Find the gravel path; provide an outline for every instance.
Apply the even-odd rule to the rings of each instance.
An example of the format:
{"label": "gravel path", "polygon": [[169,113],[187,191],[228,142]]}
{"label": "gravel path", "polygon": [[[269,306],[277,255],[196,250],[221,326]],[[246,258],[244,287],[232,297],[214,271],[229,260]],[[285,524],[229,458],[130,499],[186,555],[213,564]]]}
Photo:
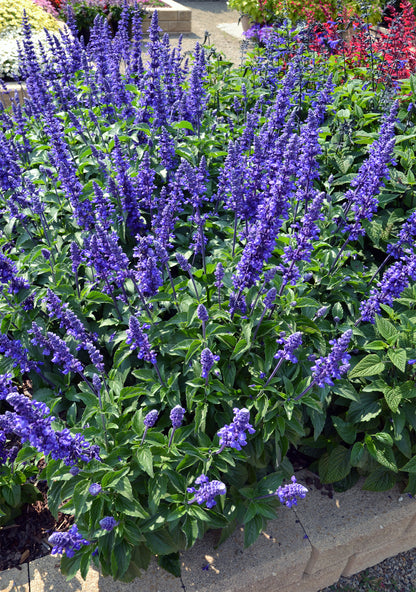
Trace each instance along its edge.
{"label": "gravel path", "polygon": [[319,592],[348,592],[352,591],[373,592],[416,592],[416,547],[412,550],[387,559],[380,563],[359,573],[347,578],[341,577],[338,583],[323,589]]}

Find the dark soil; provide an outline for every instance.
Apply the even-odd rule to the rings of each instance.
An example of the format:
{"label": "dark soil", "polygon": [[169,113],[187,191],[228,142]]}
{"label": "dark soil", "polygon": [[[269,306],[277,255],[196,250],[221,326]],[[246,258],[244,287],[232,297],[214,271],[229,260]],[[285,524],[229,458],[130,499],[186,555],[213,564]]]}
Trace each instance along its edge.
{"label": "dark soil", "polygon": [[46,492],[47,488],[46,483],[40,481],[37,485],[44,499],[33,504],[27,504],[22,507],[22,513],[14,520],[13,524],[0,528],[0,571],[15,567],[22,570],[21,565],[25,563],[49,554],[52,549],[47,539],[54,530],[67,531],[73,522],[73,517],[59,512],[57,521],[48,509]]}

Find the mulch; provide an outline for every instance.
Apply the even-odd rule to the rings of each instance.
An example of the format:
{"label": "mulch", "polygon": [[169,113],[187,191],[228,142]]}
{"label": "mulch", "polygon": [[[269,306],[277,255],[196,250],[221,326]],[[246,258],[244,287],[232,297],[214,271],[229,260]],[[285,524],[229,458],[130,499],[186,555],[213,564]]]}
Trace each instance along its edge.
{"label": "mulch", "polygon": [[51,553],[51,546],[48,542],[48,538],[54,530],[65,531],[69,529],[75,519],[71,516],[60,512],[56,521],[47,506],[47,487],[46,482],[38,482],[37,487],[42,494],[43,499],[33,504],[25,504],[20,515],[14,519],[13,524],[0,528],[0,571],[10,568],[22,569],[23,564]]}

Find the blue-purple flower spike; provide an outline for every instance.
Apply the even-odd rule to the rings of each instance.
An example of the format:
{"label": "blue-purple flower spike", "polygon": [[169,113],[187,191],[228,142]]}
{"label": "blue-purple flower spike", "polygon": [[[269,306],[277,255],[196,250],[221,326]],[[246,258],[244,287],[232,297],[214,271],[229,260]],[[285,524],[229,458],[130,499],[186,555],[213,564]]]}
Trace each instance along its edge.
{"label": "blue-purple flower spike", "polygon": [[172,423],[172,427],[175,429],[179,428],[181,426],[185,412],[185,409],[183,408],[179,405],[177,405],[171,410],[170,417]]}
{"label": "blue-purple flower spike", "polygon": [[202,474],[195,480],[195,484],[201,486],[198,490],[193,487],[187,488],[188,493],[195,493],[194,497],[187,503],[190,504],[196,502],[200,505],[206,503],[206,508],[212,508],[216,503],[214,498],[218,495],[224,495],[226,492],[226,487],[224,483],[218,480],[209,481],[209,479],[206,475]]}
{"label": "blue-purple flower spike", "polygon": [[220,360],[220,356],[216,355],[213,355],[209,348],[205,348],[201,353],[201,364],[202,368],[201,372],[201,376],[207,380],[208,380],[209,373],[215,362]]}
{"label": "blue-purple flower spike", "polygon": [[137,357],[153,364],[156,364],[156,356],[149,343],[148,336],[144,333],[143,329],[148,327],[145,325],[141,326],[139,320],[135,316],[131,316],[129,322],[129,328],[127,331],[127,336],[126,343],[130,345],[130,350],[138,349]]}
{"label": "blue-purple flower spike", "polygon": [[55,532],[50,536],[48,540],[53,546],[51,553],[54,554],[61,554],[65,553],[68,558],[72,558],[77,550],[81,549],[82,545],[88,545],[91,543],[83,538],[79,532],[76,524],[74,524],[68,532]]}
{"label": "blue-purple flower spike", "polygon": [[148,413],[147,413],[143,420],[144,425],[145,427],[142,438],[141,443],[142,445],[144,441],[148,430],[148,429],[154,426],[158,418],[158,411],[156,410],[152,410]]}
{"label": "blue-purple flower spike", "polygon": [[246,430],[251,434],[255,433],[255,430],[249,422],[250,417],[250,413],[248,409],[244,408],[240,410],[237,408],[233,408],[234,417],[233,421],[230,425],[226,425],[217,432],[220,439],[219,443],[221,448],[216,452],[218,454],[227,447],[237,449],[235,450],[240,450],[247,444],[246,437]]}
{"label": "blue-purple flower spike", "polygon": [[172,443],[174,434],[175,432],[182,424],[185,412],[185,409],[178,405],[171,410],[170,415],[170,419],[172,423],[172,430],[169,442],[168,447],[170,447]]}
{"label": "blue-purple flower spike", "polygon": [[120,523],[113,518],[115,517],[109,516],[105,516],[99,523],[102,530],[105,530],[109,532],[113,530],[113,529]]}
{"label": "blue-purple flower spike", "polygon": [[292,475],[291,480],[291,484],[281,486],[277,489],[275,493],[278,497],[280,502],[290,508],[295,505],[297,505],[297,499],[305,499],[308,489],[296,481],[296,477]]}

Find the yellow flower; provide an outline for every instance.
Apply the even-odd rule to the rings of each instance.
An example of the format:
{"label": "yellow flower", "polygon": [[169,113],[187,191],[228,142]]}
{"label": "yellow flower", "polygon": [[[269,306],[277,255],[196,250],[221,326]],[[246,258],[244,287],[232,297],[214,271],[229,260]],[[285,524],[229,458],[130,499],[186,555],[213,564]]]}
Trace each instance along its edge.
{"label": "yellow flower", "polygon": [[0,0],[0,31],[8,27],[18,27],[22,25],[23,12],[25,11],[31,26],[36,30],[42,30],[45,28],[49,30],[55,31],[59,30],[61,23],[51,15],[45,11],[31,0],[13,0],[13,6],[10,6],[12,0]]}

